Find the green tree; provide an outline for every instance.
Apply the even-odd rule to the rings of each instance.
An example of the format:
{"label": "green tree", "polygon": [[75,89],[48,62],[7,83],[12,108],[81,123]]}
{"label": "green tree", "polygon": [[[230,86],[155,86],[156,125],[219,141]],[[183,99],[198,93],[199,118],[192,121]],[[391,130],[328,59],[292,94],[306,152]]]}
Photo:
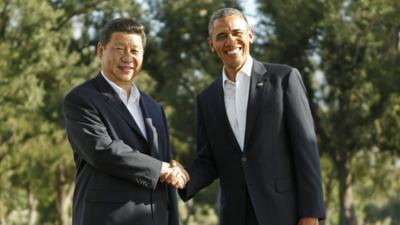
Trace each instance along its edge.
{"label": "green tree", "polygon": [[[95,75],[100,68],[95,52],[98,31],[110,18],[122,16],[138,18],[146,24],[149,40],[145,55],[145,66],[136,81],[141,89],[153,95],[166,109],[175,158],[187,165],[195,156],[194,121],[195,95],[219,75],[222,68],[219,59],[209,51],[207,44],[207,24],[212,12],[226,6],[241,8],[239,1],[197,1],[181,0],[175,1],[153,0],[149,1],[121,0],[35,0],[31,1],[3,0],[0,4],[0,96],[0,218],[0,224],[69,224],[74,174],[72,155],[63,127],[62,100],[65,93],[73,86]],[[399,221],[395,214],[399,201],[397,194],[400,189],[399,179],[400,113],[399,65],[400,35],[400,2],[387,0],[336,1],[302,0],[258,1],[259,11],[254,13],[260,21],[254,26],[256,43],[252,50],[255,57],[267,61],[290,64],[299,68],[303,75],[308,90],[315,119],[321,152],[328,217],[326,224],[370,224],[374,223],[397,224]],[[199,194],[194,201],[180,205],[183,224],[215,224],[218,184],[216,183]]]}
{"label": "green tree", "polygon": [[[8,0],[0,2],[0,54],[1,58],[0,67],[0,90],[4,94],[0,96],[1,109],[0,116],[2,123],[0,131],[0,168],[2,172],[0,176],[0,220],[2,224],[10,223],[22,224],[69,224],[69,214],[72,197],[74,171],[72,159],[72,153],[67,142],[63,125],[62,100],[64,95],[72,86],[97,72],[94,50],[90,48],[90,44],[86,43],[87,48],[80,48],[78,38],[89,36],[86,31],[81,33],[87,35],[74,38],[79,31],[74,29],[80,23],[79,18],[87,18],[92,22],[91,26],[96,27],[97,23],[101,23],[128,10],[132,13],[138,13],[138,7],[132,1],[128,8],[125,1],[49,1],[43,0],[29,1]],[[102,7],[108,8],[102,12]],[[127,16],[132,15],[126,12]]]}
{"label": "green tree", "polygon": [[[391,99],[397,99],[399,91],[398,85],[393,85],[400,80],[396,75],[399,69],[395,64],[399,59],[399,3],[392,1],[288,1],[259,1],[260,10],[263,14],[262,23],[264,27],[265,39],[260,44],[256,51],[260,56],[266,50],[265,57],[270,61],[290,64],[300,68],[305,79],[316,124],[320,147],[323,157],[327,157],[328,161],[323,158],[324,180],[328,210],[328,223],[336,221],[340,225],[358,224],[353,190],[354,177],[360,175],[359,171],[353,170],[359,163],[353,160],[360,153],[365,151],[372,155],[379,154],[383,151],[400,152],[394,144],[398,142],[398,137],[393,133],[399,131],[398,120],[393,116],[396,112],[396,101]],[[338,210],[338,220],[333,219],[329,213],[336,206]],[[332,194],[338,194],[338,208],[335,204]],[[336,175],[337,182],[331,178]],[[378,154],[373,149],[379,149]]]}
{"label": "green tree", "polygon": [[[384,146],[389,143],[375,141],[387,135],[386,133],[378,133],[374,121],[386,121],[390,118],[384,116],[386,109],[394,106],[388,97],[392,95],[398,95],[400,90],[386,82],[395,80],[396,67],[388,67],[384,64],[393,65],[393,61],[398,60],[399,54],[398,44],[391,41],[397,36],[400,29],[399,22],[389,18],[400,12],[399,4],[391,1],[361,1],[355,2],[349,1],[341,3],[329,3],[326,8],[328,12],[321,26],[322,33],[320,50],[321,60],[321,68],[324,72],[326,80],[326,92],[323,98],[325,109],[321,109],[318,114],[325,122],[321,131],[321,145],[335,165],[339,182],[339,225],[359,224],[360,222],[357,218],[352,191],[354,178],[358,173],[351,168],[354,166],[353,159],[360,151],[376,149],[383,151],[387,150]],[[384,77],[390,78],[385,82],[378,81]],[[400,127],[392,126],[398,131]]]}

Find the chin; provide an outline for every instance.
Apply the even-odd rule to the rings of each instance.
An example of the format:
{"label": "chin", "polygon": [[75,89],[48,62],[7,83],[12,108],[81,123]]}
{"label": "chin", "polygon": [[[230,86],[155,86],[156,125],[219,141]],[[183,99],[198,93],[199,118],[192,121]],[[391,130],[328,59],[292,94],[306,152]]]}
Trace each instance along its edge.
{"label": "chin", "polygon": [[225,65],[228,65],[233,68],[237,68],[241,67],[244,63],[243,63],[240,61],[234,61],[236,62],[232,62]]}
{"label": "chin", "polygon": [[245,60],[244,59],[243,57],[235,57],[235,58],[228,60],[227,59],[227,63],[232,65],[236,65],[243,64],[241,63]]}
{"label": "chin", "polygon": [[121,78],[129,80],[133,78],[134,77],[134,73],[123,73],[125,74],[121,74]]}

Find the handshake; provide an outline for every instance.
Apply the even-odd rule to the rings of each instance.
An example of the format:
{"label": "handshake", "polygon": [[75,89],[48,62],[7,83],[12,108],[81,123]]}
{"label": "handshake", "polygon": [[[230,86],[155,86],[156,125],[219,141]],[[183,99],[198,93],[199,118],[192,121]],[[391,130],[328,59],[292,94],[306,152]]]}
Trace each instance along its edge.
{"label": "handshake", "polygon": [[189,176],[187,172],[181,164],[174,160],[172,160],[168,163],[164,162],[163,161],[160,176],[160,181],[176,188],[180,189],[184,188],[189,180]]}

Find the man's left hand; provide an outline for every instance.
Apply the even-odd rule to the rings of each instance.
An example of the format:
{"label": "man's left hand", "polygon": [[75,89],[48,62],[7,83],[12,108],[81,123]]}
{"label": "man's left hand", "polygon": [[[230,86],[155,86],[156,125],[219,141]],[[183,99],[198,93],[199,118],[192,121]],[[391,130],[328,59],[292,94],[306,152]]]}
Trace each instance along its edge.
{"label": "man's left hand", "polygon": [[300,219],[298,225],[319,225],[319,222],[318,218],[312,217],[304,217]]}

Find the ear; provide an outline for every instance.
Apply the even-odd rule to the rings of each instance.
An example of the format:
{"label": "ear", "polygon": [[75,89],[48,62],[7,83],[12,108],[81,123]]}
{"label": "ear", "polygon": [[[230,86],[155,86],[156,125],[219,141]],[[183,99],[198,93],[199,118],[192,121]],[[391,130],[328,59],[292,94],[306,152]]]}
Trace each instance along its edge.
{"label": "ear", "polygon": [[214,52],[215,50],[213,46],[213,43],[211,38],[209,36],[208,38],[208,44],[210,48],[211,52]]}
{"label": "ear", "polygon": [[97,51],[96,49],[97,53],[97,55],[100,59],[103,55],[104,51],[104,47],[99,41],[97,44]]}
{"label": "ear", "polygon": [[254,33],[252,28],[249,28],[249,35],[250,43],[252,44],[253,43]]}

